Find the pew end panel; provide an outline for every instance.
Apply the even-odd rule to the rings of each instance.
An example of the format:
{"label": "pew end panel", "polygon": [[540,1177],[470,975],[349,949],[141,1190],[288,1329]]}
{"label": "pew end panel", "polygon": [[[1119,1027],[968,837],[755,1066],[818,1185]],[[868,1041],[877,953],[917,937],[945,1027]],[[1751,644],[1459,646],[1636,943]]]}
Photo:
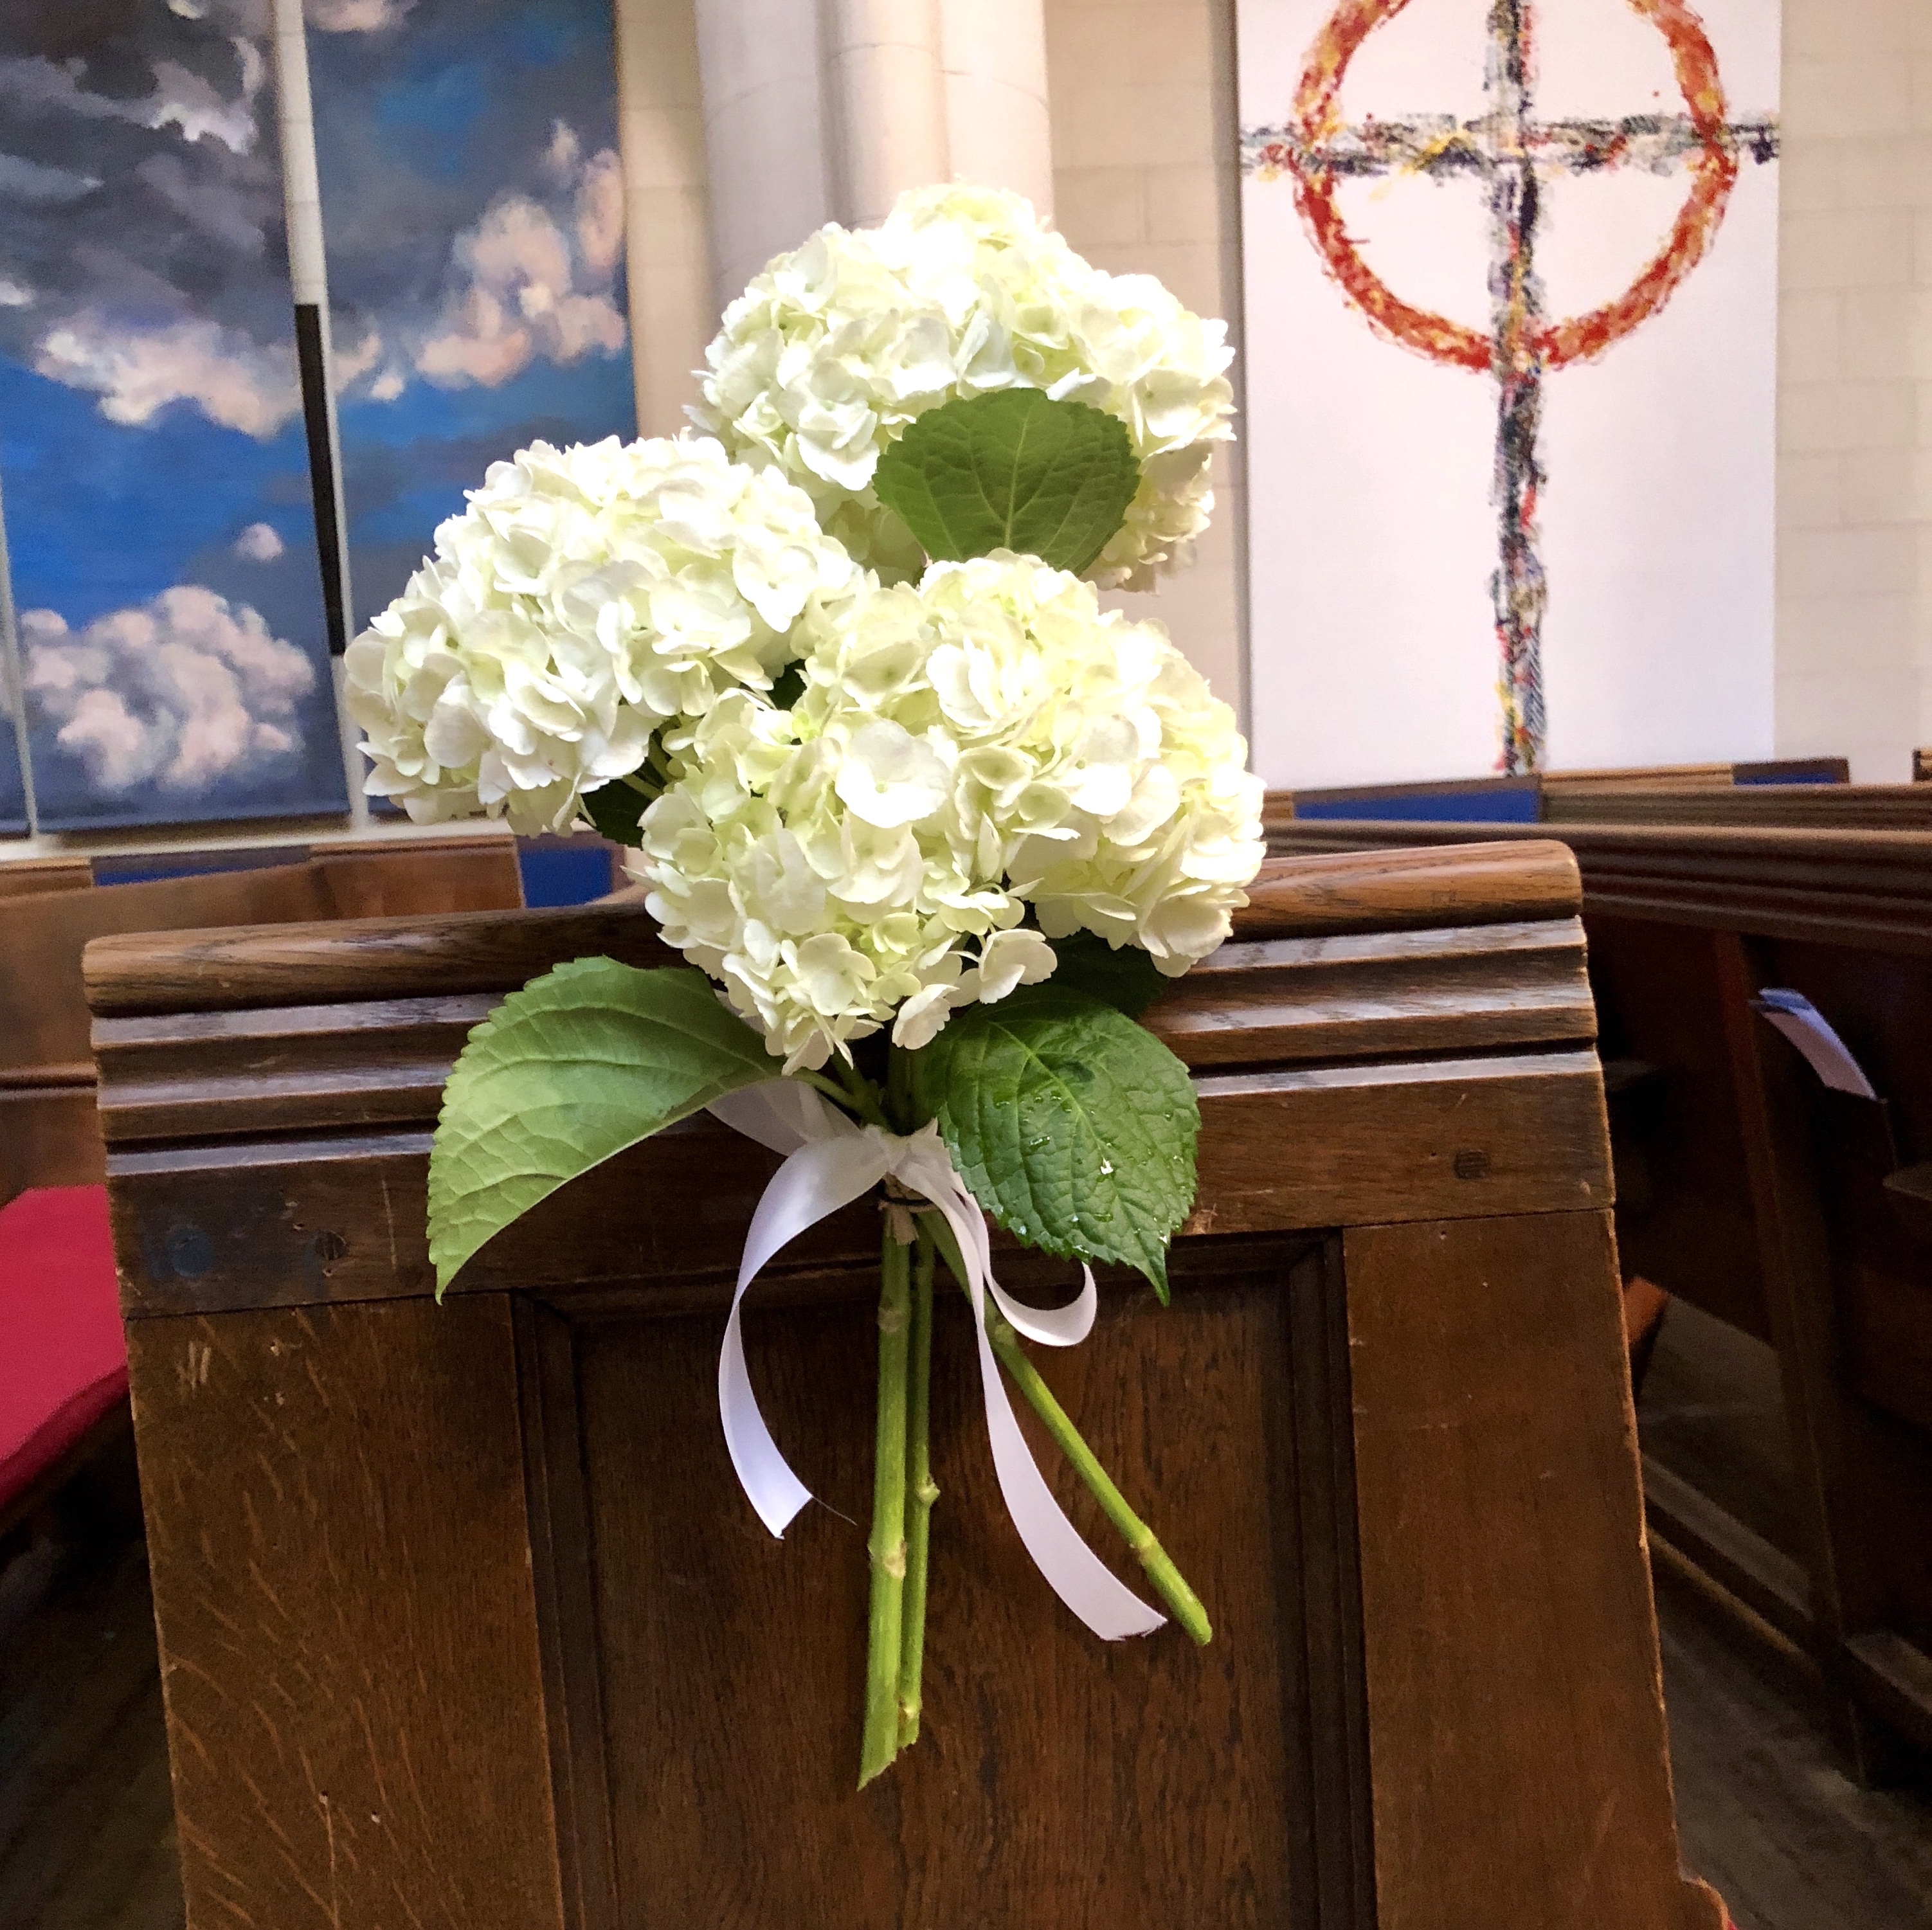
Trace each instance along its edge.
{"label": "pew end panel", "polygon": [[[1716,1900],[1678,1874],[1612,1237],[1607,1128],[1570,858],[1547,845],[1271,864],[1232,941],[1148,1015],[1194,1071],[1204,1115],[1197,1212],[1174,1250],[1174,1304],[1109,1277],[1094,1338],[1040,1368],[1209,1603],[1216,1640],[1092,1643],[1030,1568],[998,1502],[973,1391],[964,1309],[942,1304],[934,1368],[936,1513],[925,1737],[886,1778],[854,1792],[864,1512],[877,1212],[850,1208],[788,1248],[747,1308],[747,1350],[774,1430],[824,1500],[774,1542],[739,1496],[716,1423],[716,1349],[744,1225],[776,1160],[710,1121],[688,1121],[588,1174],[491,1242],[435,1305],[423,1234],[424,1165],[442,1076],[470,1027],[528,977],[570,956],[671,962],[636,905],[102,941],[88,956],[191,1922],[375,1921],[398,1895],[484,1930],[815,1922],[1107,1930],[1196,1920],[1350,1930],[1720,1928]],[[1066,1268],[999,1241],[1001,1276],[1029,1296],[1064,1293]],[[1055,1492],[1111,1556],[1086,1493],[1043,1451]]]}

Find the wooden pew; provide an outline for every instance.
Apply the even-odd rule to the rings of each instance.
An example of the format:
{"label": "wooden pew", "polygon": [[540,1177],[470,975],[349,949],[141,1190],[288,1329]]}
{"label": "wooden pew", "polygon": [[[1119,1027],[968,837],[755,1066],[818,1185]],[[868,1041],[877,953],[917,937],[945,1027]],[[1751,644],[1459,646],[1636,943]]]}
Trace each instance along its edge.
{"label": "wooden pew", "polygon": [[96,1184],[102,1178],[102,1150],[94,1114],[94,1074],[80,967],[84,946],[97,936],[220,924],[268,923],[518,906],[521,903],[513,839],[425,838],[374,846],[316,845],[294,863],[96,887],[84,860],[0,863],[0,1203],[32,1186]]}
{"label": "wooden pew", "polygon": [[[1270,796],[1270,809],[1276,819],[1504,823],[1618,820],[1619,806],[1664,821],[1717,821],[1708,814],[1734,809],[1760,814],[1766,822],[1804,822],[1810,809],[1840,814],[1820,820],[1884,829],[1903,810],[1908,822],[1924,824],[1922,807],[1886,799],[1854,804],[1838,797],[1816,804],[1812,793],[1849,785],[1849,762],[1840,757],[1772,761],[1543,772],[1516,776],[1402,782],[1276,792]],[[1736,790],[1775,792],[1777,802],[1740,803],[1710,794]]]}
{"label": "wooden pew", "polygon": [[[1570,859],[1547,845],[1271,866],[1232,944],[1154,1007],[1149,1021],[1194,1067],[1204,1112],[1198,1211],[1174,1251],[1174,1305],[1112,1277],[1094,1337],[1041,1367],[1210,1607],[1216,1639],[1096,1645],[1026,1563],[993,1489],[962,1303],[942,1303],[934,1400],[938,1511],[924,1739],[888,1777],[854,1792],[866,1577],[862,1494],[868,1489],[877,1211],[862,1202],[782,1254],[747,1316],[752,1371],[777,1435],[825,1499],[775,1542],[734,1485],[716,1418],[716,1356],[737,1252],[772,1157],[700,1116],[588,1174],[485,1248],[436,1306],[424,1244],[424,1162],[442,1076],[469,1028],[534,971],[581,954],[670,963],[638,906],[99,941],[87,953],[190,1925],[452,1922],[474,1930],[828,1925],[1091,1930],[1214,1922],[1328,1930],[1719,1930],[1720,1905],[1678,1869],[1610,1229],[1607,1139]],[[1022,1292],[1064,1293],[1068,1268],[1004,1247],[1001,1274]],[[1054,1487],[1108,1553],[1098,1516],[1050,1454]]]}
{"label": "wooden pew", "polygon": [[[1646,1487],[1653,1528],[1718,1582],[1741,1611],[1800,1644],[1822,1670],[1840,1737],[1866,1774],[1886,1774],[1898,1737],[1932,1747],[1932,834],[1737,827],[1554,825],[1528,833],[1484,827],[1499,851],[1519,836],[1561,836],[1577,856],[1608,1079],[1618,1189],[1618,1233],[1623,1267],[1775,1348],[1794,1470],[1797,1544],[1782,1548],[1666,1468],[1646,1464]],[[1803,992],[1843,1036],[1882,1097],[1877,1103],[1828,1091],[1750,1005],[1765,986]],[[1472,827],[1276,823],[1277,848],[1357,851],[1442,846]]]}
{"label": "wooden pew", "polygon": [[1932,832],[1932,794],[1922,785],[1791,784],[1671,788],[1574,785],[1545,789],[1542,822],[1553,827],[1576,824],[1628,824],[1654,823],[1853,830]]}
{"label": "wooden pew", "polygon": [[88,888],[93,882],[91,866],[86,859],[56,859],[12,860],[0,863],[0,899],[64,890]]}
{"label": "wooden pew", "polygon": [[1842,758],[1825,758],[1550,771],[1540,773],[1537,780],[1546,796],[1563,790],[1618,788],[1646,791],[1732,786],[1844,785],[1850,782],[1849,761]]}

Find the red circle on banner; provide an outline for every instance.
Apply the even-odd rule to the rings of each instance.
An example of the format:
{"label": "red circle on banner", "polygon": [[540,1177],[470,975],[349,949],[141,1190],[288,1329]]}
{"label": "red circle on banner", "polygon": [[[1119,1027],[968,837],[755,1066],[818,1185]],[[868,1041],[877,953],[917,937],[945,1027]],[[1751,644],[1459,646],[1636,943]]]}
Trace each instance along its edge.
{"label": "red circle on banner", "polygon": [[[1405,10],[1411,0],[1342,0],[1311,49],[1296,95],[1293,119],[1298,138],[1289,160],[1299,211],[1330,272],[1373,326],[1390,338],[1437,361],[1486,371],[1493,367],[1498,350],[1492,337],[1402,301],[1366,264],[1336,203],[1336,179],[1312,157],[1336,122],[1336,102],[1349,64],[1370,34]],[[1526,346],[1550,368],[1600,354],[1658,311],[1702,257],[1722,218],[1738,168],[1726,138],[1726,107],[1714,51],[1700,23],[1681,0],[1628,0],[1634,11],[1657,26],[1668,44],[1678,85],[1700,146],[1690,161],[1691,188],[1664,246],[1622,296],[1580,317],[1533,324]]]}

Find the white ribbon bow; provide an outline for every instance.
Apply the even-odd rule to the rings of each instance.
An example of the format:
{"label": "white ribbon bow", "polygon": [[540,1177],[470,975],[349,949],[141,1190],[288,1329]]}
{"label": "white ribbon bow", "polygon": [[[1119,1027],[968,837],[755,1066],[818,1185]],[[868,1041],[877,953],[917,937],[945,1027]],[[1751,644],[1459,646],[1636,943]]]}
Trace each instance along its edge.
{"label": "white ribbon bow", "polygon": [[934,1124],[908,1138],[856,1123],[800,1082],[778,1079],[742,1089],[714,1103],[708,1109],[733,1129],[787,1157],[759,1201],[748,1230],[719,1360],[719,1413],[729,1452],[743,1489],[766,1527],[778,1536],[812,1497],[781,1454],[764,1419],[748,1379],[740,1316],[746,1289],[770,1258],[798,1235],[891,1177],[932,1203],[950,1226],[964,1259],[974,1312],[989,1439],[1002,1496],[1029,1555],[1061,1599],[1096,1635],[1112,1640],[1150,1633],[1166,1620],[1114,1577],[1083,1541],[1052,1494],[1019,1429],[986,1329],[984,1297],[987,1290],[1016,1330],[1040,1343],[1062,1347],[1078,1344],[1092,1329],[1098,1295],[1089,1268],[1078,1299],[1065,1308],[1045,1313],[1012,1301],[993,1277],[986,1220],[952,1163]]}

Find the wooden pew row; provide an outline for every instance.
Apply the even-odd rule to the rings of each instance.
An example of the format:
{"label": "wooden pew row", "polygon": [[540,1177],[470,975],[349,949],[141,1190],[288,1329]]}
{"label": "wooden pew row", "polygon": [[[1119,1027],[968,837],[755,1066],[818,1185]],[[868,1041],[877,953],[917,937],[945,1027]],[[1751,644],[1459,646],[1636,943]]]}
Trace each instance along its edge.
{"label": "wooden pew row", "polygon": [[[1728,806],[1709,795],[1714,790],[1768,789],[1780,793],[1787,809],[1806,808],[1793,794],[1849,785],[1849,764],[1840,757],[1760,762],[1542,772],[1517,776],[1403,782],[1278,792],[1270,798],[1270,809],[1277,818],[1527,823],[1616,818],[1618,803],[1639,791],[1647,794],[1642,809],[1670,821]],[[1822,809],[1910,810],[1898,803],[1852,807],[1840,803],[1824,804]]]}
{"label": "wooden pew row", "polygon": [[514,842],[507,834],[500,839],[431,838],[357,848],[317,847],[302,862],[116,885],[94,886],[85,860],[22,861],[0,866],[0,1203],[31,1187],[98,1184],[104,1171],[81,962],[85,946],[96,937],[222,924],[261,924],[518,907],[522,903]]}
{"label": "wooden pew row", "polygon": [[1684,824],[1872,830],[1932,831],[1932,794],[1922,785],[1792,784],[1678,788],[1581,785],[1546,787],[1543,822],[1552,827],[1574,824]]}
{"label": "wooden pew row", "polygon": [[88,888],[94,883],[90,862],[82,857],[8,860],[0,863],[0,901],[11,897]]}
{"label": "wooden pew row", "polygon": [[[1883,1772],[1896,1735],[1932,1747],[1932,835],[1919,833],[1652,825],[1512,827],[1276,821],[1270,837],[1278,851],[1369,851],[1444,846],[1478,834],[1503,851],[1520,839],[1561,837],[1578,859],[1616,1156],[1622,1266],[1775,1347],[1796,1475],[1798,1545],[1779,1548],[1666,1469],[1646,1466],[1648,1509],[1659,1535],[1691,1557],[1744,1609],[1801,1644],[1822,1668],[1840,1739],[1868,1772]],[[1751,1008],[1750,998],[1768,986],[1803,992],[1844,1038],[1881,1097],[1874,1103],[1828,1090]]]}
{"label": "wooden pew row", "polygon": [[1269,823],[1366,821],[1541,824],[1656,823],[1932,832],[1932,789],[1923,783],[1856,786],[1840,782],[1797,783],[1666,782],[1658,773],[1630,773],[1610,781],[1608,774],[1594,773],[1272,794],[1268,805]]}
{"label": "wooden pew row", "polygon": [[1662,790],[1744,785],[1844,785],[1850,782],[1849,761],[1842,758],[1822,758],[1551,771],[1540,773],[1538,780],[1546,794],[1564,790],[1582,789]]}
{"label": "wooden pew row", "polygon": [[[860,1498],[868,1481],[878,1212],[862,1201],[781,1254],[746,1315],[752,1368],[775,1431],[825,1499],[776,1542],[742,1504],[716,1425],[716,1350],[740,1244],[773,1158],[707,1118],[693,1119],[598,1168],[490,1244],[436,1306],[424,1247],[424,1163],[442,1077],[470,1027],[533,971],[586,953],[670,962],[637,907],[102,940],[88,955],[190,1922],[460,1922],[469,1930],[614,1930],[620,1923],[1117,1926],[1238,1921],[1332,1930],[1589,1924],[1593,1930],[1719,1930],[1718,1901],[1678,1871],[1608,1212],[1608,1144],[1570,857],[1547,845],[1271,865],[1232,943],[1149,1014],[1195,1071],[1204,1115],[1197,1214],[1174,1249],[1173,1306],[1115,1275],[1087,1345],[1040,1364],[1212,1607],[1216,1640],[1094,1644],[1025,1563],[993,1485],[960,1297],[940,1310],[933,1409],[940,1472],[926,1738],[889,1778],[853,1789],[866,1568]],[[1045,1299],[1064,1290],[1067,1268],[1003,1248],[1002,1277]],[[1090,1533],[1099,1523],[1062,1466],[1048,1477]]]}

